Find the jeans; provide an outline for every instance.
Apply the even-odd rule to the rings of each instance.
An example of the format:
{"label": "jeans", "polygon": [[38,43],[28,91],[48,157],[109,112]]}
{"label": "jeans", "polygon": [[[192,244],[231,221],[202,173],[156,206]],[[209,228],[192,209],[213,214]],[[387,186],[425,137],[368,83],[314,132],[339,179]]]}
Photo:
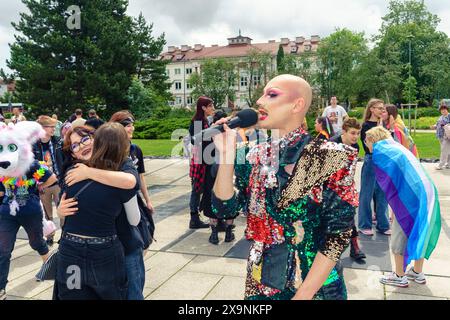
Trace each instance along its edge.
{"label": "jeans", "polygon": [[56,281],[55,281],[57,296],[55,299],[62,300],[126,300],[127,284],[124,253],[122,245],[118,239],[99,244],[80,243],[66,239],[63,237],[60,242],[56,271]]}
{"label": "jeans", "polygon": [[132,253],[125,256],[125,261],[128,283],[127,300],[144,300],[143,292],[145,283],[145,269],[142,249],[138,249]]}
{"label": "jeans", "polygon": [[49,249],[43,237],[43,231],[42,216],[39,214],[26,215],[22,216],[20,214],[16,216],[6,215],[0,215],[0,290],[6,288],[10,265],[11,254],[14,248],[17,233],[21,225],[24,228],[28,236],[30,246],[42,256],[48,253]]}
{"label": "jeans", "polygon": [[376,203],[375,211],[377,220],[377,230],[383,232],[390,229],[388,217],[388,204],[384,193],[377,182],[376,183],[375,171],[372,159],[372,155],[366,155],[364,159],[361,175],[361,187],[359,201],[360,202],[358,210],[358,226],[360,230],[367,229],[372,229],[372,215],[371,202],[374,197]]}

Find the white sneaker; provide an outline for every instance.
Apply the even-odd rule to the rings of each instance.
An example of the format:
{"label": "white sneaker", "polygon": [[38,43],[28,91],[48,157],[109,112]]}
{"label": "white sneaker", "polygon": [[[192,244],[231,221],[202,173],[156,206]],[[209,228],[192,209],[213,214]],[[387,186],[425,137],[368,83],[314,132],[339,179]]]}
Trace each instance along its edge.
{"label": "white sneaker", "polygon": [[439,166],[438,166],[434,169],[439,170],[443,170],[443,167]]}
{"label": "white sneaker", "polygon": [[423,272],[419,273],[416,273],[413,268],[414,267],[410,267],[406,273],[407,278],[410,280],[412,280],[419,284],[424,284],[426,283],[426,279],[424,274]]}
{"label": "white sneaker", "polygon": [[1,290],[0,291],[0,301],[5,300],[6,300],[6,293],[4,289],[3,289]]}
{"label": "white sneaker", "polygon": [[406,275],[402,276],[397,276],[396,272],[392,272],[380,278],[380,281],[382,284],[394,286],[405,288],[409,286],[409,282],[407,277]]}

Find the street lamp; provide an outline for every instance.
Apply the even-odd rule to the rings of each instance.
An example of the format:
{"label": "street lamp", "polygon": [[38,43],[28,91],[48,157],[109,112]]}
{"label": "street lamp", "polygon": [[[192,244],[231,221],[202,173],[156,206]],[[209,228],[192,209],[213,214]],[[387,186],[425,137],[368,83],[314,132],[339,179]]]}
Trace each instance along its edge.
{"label": "street lamp", "polygon": [[328,101],[330,100],[331,90],[331,68],[332,64],[331,59],[332,55],[331,51],[332,50],[328,51],[328,98],[327,96]]}
{"label": "street lamp", "polygon": [[412,52],[411,47],[412,39],[415,37],[411,34],[407,36],[407,38],[409,41],[409,55],[408,74],[409,72],[408,81],[409,88],[408,103],[408,110],[409,124],[409,128],[411,128],[411,91],[412,93],[411,82],[412,64],[411,60]]}

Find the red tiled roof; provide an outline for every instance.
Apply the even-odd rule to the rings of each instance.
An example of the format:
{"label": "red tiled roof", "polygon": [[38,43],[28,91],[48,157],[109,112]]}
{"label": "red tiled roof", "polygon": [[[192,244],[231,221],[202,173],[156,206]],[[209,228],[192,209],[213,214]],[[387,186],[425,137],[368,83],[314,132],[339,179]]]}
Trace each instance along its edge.
{"label": "red tiled roof", "polygon": [[[277,56],[278,49],[281,42],[271,42],[267,43],[247,44],[235,44],[224,46],[220,46],[204,47],[200,50],[195,51],[192,47],[187,51],[182,51],[178,48],[173,52],[166,52],[162,54],[162,60],[170,60],[174,62],[178,61],[197,60],[208,58],[214,58],[225,57],[229,58],[236,57],[244,57],[248,55],[249,51],[257,49],[262,52],[271,52],[272,56]],[[318,43],[311,44],[311,40],[306,40],[301,44],[297,44],[293,41],[291,41],[287,44],[283,45],[283,47],[285,54],[290,54],[292,45],[298,47],[297,53],[303,53],[305,45],[311,45],[312,47],[311,51],[316,51]]]}

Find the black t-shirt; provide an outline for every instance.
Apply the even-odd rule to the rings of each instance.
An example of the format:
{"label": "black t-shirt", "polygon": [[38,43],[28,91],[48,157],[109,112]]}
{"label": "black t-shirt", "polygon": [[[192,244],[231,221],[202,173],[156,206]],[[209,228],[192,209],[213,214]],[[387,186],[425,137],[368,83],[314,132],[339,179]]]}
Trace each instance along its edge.
{"label": "black t-shirt", "polygon": [[[333,142],[339,143],[343,144],[342,138],[343,137],[339,135],[339,136],[331,138],[330,140]],[[360,147],[359,146],[357,142],[356,144],[353,144],[350,146],[354,148],[359,152]]]}
{"label": "black t-shirt", "polygon": [[371,153],[367,147],[365,143],[366,133],[369,130],[377,126],[378,124],[378,122],[367,121],[363,123],[361,131],[361,139],[365,153],[366,155]]}
{"label": "black t-shirt", "polygon": [[140,147],[135,144],[131,144],[130,149],[130,157],[139,175],[145,173],[145,169],[143,153]]}
{"label": "black t-shirt", "polygon": [[[93,237],[104,237],[117,234],[116,229],[116,220],[123,209],[123,204],[129,201],[136,193],[135,189],[126,190],[104,185],[97,182],[94,182],[78,196],[78,211],[75,215],[67,217],[64,227],[64,231],[70,233]],[[66,189],[67,198],[71,198],[75,196],[78,191],[92,180],[87,180],[76,184]]]}

